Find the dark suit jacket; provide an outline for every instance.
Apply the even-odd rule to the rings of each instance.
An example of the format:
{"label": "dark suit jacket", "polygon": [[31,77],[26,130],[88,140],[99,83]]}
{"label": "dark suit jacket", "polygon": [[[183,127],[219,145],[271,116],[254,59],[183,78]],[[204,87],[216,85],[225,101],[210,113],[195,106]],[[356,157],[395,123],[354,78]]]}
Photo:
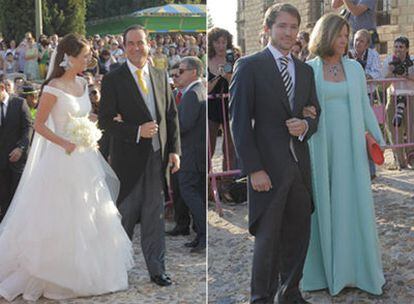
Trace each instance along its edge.
{"label": "dark suit jacket", "polygon": [[320,108],[317,98],[312,68],[298,60],[294,58],[295,70],[295,99],[293,111],[291,110],[283,81],[274,58],[269,49],[265,49],[252,55],[241,58],[236,63],[230,89],[230,116],[231,128],[237,153],[241,161],[243,172],[248,175],[259,170],[265,170],[270,177],[273,187],[269,192],[259,192],[253,191],[249,183],[249,218],[250,232],[254,234],[256,221],[265,210],[269,202],[287,196],[289,181],[293,179],[293,166],[298,165],[304,182],[311,193],[311,177],[310,160],[307,141],[317,128],[318,119],[307,119],[309,129],[303,142],[293,137],[294,148],[299,161],[296,165],[289,149],[289,144],[291,137],[285,124],[286,120],[294,117],[303,118],[302,113],[303,107],[307,105],[314,105],[320,114]]}
{"label": "dark suit jacket", "polygon": [[180,127],[182,156],[181,159],[181,171],[206,172],[206,90],[203,84],[201,82],[194,85],[184,94],[178,107]]}
{"label": "dark suit jacket", "polygon": [[[99,113],[99,126],[112,136],[113,142],[111,153],[111,165],[121,181],[121,186],[118,203],[122,201],[131,191],[144,171],[149,154],[152,150],[151,139],[140,138],[139,143],[136,144],[138,127],[146,122],[152,121],[151,115],[142,97],[135,81],[126,63],[120,67],[106,74],[102,82],[102,95]],[[149,66],[149,73],[154,93],[157,122],[159,126],[159,135],[163,165],[164,170],[167,166],[169,153],[175,153],[180,154],[180,144],[177,111],[166,73],[162,71]],[[121,114],[123,122],[112,121],[117,114]]]}
{"label": "dark suit jacket", "polygon": [[[32,126],[32,121],[28,105],[24,99],[17,97],[10,97],[4,124],[0,129],[0,170],[4,170],[8,165],[13,171],[21,173],[23,170],[27,158],[30,140],[33,131]],[[9,153],[17,147],[22,148],[23,154],[19,161],[14,163],[9,162]]]}

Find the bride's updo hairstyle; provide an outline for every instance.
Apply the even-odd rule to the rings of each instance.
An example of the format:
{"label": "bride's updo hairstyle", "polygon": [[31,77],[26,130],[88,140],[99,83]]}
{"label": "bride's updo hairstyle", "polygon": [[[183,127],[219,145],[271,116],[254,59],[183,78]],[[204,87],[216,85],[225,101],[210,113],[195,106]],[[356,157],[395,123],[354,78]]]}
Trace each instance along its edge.
{"label": "bride's updo hairstyle", "polygon": [[65,73],[65,69],[61,65],[62,61],[64,60],[65,54],[68,56],[76,57],[80,54],[83,49],[89,45],[87,40],[80,35],[75,33],[71,33],[64,36],[57,46],[55,59],[53,63],[53,69],[49,77],[45,81],[42,86],[42,88],[49,83],[52,79],[61,77]]}

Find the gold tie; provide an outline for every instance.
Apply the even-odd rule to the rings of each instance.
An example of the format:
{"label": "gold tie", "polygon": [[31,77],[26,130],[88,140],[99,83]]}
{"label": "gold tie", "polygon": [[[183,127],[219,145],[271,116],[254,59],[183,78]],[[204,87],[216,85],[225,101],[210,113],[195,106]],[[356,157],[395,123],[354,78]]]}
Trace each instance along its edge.
{"label": "gold tie", "polygon": [[148,89],[147,84],[143,76],[143,71],[142,69],[138,69],[137,68],[136,73],[138,79],[138,83],[141,90],[141,92],[143,92],[146,96],[148,93]]}

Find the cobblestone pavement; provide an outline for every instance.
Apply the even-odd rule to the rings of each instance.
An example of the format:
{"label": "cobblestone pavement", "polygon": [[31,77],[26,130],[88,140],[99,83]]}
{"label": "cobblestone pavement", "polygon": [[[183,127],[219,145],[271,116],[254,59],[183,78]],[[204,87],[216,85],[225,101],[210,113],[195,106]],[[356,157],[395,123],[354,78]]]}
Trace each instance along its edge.
{"label": "cobblestone pavement", "polygon": [[[129,274],[129,289],[125,291],[106,295],[84,298],[79,298],[71,300],[56,301],[48,300],[43,298],[36,302],[40,304],[50,304],[54,303],[63,304],[148,304],[204,304],[206,301],[206,259],[204,254],[190,254],[188,248],[183,247],[183,243],[187,242],[193,239],[195,235],[186,236],[172,237],[166,236],[166,243],[167,250],[166,259],[166,264],[167,272],[171,277],[174,282],[172,286],[166,287],[160,287],[150,282],[141,250],[139,238],[139,225],[137,225],[134,241],[135,261],[135,265]],[[25,301],[20,297],[11,303],[15,304],[34,303]],[[9,303],[0,299],[0,304],[4,304]],[[171,229],[172,223],[167,223],[168,229]]]}
{"label": "cobblestone pavement", "polygon": [[[414,304],[414,171],[409,170],[397,171],[380,170],[372,188],[375,202],[377,225],[382,251],[383,264],[386,283],[383,289],[384,293],[380,296],[373,296],[356,289],[346,289],[337,296],[332,297],[325,291],[304,293],[305,298],[312,303],[317,304],[343,303],[350,304]],[[224,215],[221,219],[214,210],[214,206],[210,203],[209,218],[209,248],[208,265],[209,303],[225,304],[242,303],[248,303],[251,266],[254,238],[247,232],[247,202],[239,205],[229,204],[224,204]],[[215,165],[220,164],[216,160]]]}

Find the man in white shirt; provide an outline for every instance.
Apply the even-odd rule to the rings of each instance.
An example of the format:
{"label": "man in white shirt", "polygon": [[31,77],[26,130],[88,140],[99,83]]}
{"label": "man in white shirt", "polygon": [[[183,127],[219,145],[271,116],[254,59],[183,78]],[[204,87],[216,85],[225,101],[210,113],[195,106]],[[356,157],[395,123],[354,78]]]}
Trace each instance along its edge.
{"label": "man in white shirt", "polygon": [[[141,26],[135,25],[128,28],[124,33],[125,51],[127,55],[127,62],[123,64],[119,68],[109,72],[102,81],[101,100],[99,115],[99,122],[101,127],[112,136],[113,142],[111,153],[111,164],[121,183],[121,187],[117,205],[122,216],[122,223],[128,235],[132,239],[136,223],[141,222],[141,245],[151,280],[161,286],[171,285],[172,281],[165,272],[165,259],[164,195],[163,190],[168,164],[172,174],[179,170],[180,164],[180,147],[177,111],[166,72],[155,69],[148,64],[149,49],[147,31]],[[123,120],[113,120],[119,113]]]}
{"label": "man in white shirt", "polygon": [[[273,303],[276,296],[279,303],[289,303],[301,304],[308,303],[301,295],[299,287],[310,236],[310,223],[312,208],[310,159],[307,140],[316,132],[320,110],[317,98],[313,72],[310,66],[291,56],[290,51],[296,39],[300,24],[300,15],[297,9],[289,4],[273,4],[265,13],[264,28],[269,40],[268,46],[259,52],[239,59],[236,63],[230,86],[230,121],[232,134],[244,175],[248,175],[249,230],[255,237],[251,286],[251,303]],[[313,106],[316,114],[314,118],[307,117],[303,119],[302,112],[305,106]]]}

